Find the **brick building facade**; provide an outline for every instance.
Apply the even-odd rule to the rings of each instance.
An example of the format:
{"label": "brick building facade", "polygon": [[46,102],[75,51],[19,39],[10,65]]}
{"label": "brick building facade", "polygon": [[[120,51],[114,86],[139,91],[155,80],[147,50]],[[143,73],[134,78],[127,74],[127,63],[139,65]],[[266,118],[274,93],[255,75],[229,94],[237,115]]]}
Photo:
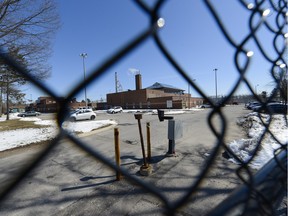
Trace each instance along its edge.
{"label": "brick building facade", "polygon": [[[53,113],[57,112],[59,104],[53,97],[47,96],[42,96],[37,99],[35,105],[34,103],[31,107],[32,110],[35,110],[39,112],[48,113]],[[87,103],[83,102],[71,101],[69,104],[70,109],[77,109],[81,107],[85,107]],[[89,105],[91,105],[90,103]]]}
{"label": "brick building facade", "polygon": [[[179,109],[195,107],[195,106],[203,104],[203,98],[195,98],[191,97],[191,94],[185,94],[184,90],[168,85],[155,82],[152,86],[142,89],[142,85],[141,74],[137,74],[135,77],[136,90],[131,90],[115,93],[106,94],[107,98],[107,106],[121,106],[126,109],[132,109],[136,108],[139,109],[143,108],[144,109],[148,108],[152,109],[156,109],[163,108],[161,109],[170,108]],[[170,105],[172,101],[172,107],[167,107],[167,101]]]}
{"label": "brick building facade", "polygon": [[[168,85],[156,82],[152,86],[142,89],[142,79],[140,74],[136,74],[135,79],[136,89],[115,93],[110,93],[106,95],[107,102],[105,102],[95,104],[89,103],[88,105],[93,108],[102,109],[107,109],[113,106],[121,106],[125,109],[160,109],[171,108],[176,109],[191,108],[204,103],[202,98],[191,97],[191,94],[184,93],[184,90]],[[59,104],[53,97],[47,96],[42,96],[37,99],[36,103],[29,106],[30,109],[45,113],[53,112],[57,112]],[[85,107],[85,102],[77,102],[75,98],[75,101],[71,101],[68,106],[72,109],[77,109],[81,107]],[[172,107],[168,107],[167,104],[172,105]]]}

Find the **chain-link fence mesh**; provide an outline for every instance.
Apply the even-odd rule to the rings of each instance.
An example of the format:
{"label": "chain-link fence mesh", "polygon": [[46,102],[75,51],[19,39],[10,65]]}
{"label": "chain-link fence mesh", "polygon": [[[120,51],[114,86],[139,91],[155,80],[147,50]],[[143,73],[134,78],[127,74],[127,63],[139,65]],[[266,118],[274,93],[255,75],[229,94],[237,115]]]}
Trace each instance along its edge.
{"label": "chain-link fence mesh", "polygon": [[[26,69],[17,64],[14,60],[5,54],[1,54],[1,58],[11,67],[44,92],[52,97],[61,105],[57,113],[57,119],[60,131],[56,138],[50,142],[49,147],[35,159],[30,166],[22,170],[21,174],[14,178],[13,182],[6,187],[1,194],[0,201],[3,202],[13,190],[33,170],[55,149],[64,138],[68,140],[86,153],[107,166],[122,173],[128,179],[141,187],[145,191],[158,199],[163,206],[167,215],[175,215],[178,210],[192,202],[193,196],[199,189],[200,185],[204,178],[211,170],[221,147],[237,159],[236,155],[224,144],[225,132],[227,128],[227,121],[221,107],[214,103],[203,91],[173,57],[163,43],[158,34],[159,27],[157,22],[161,16],[160,11],[166,3],[160,0],[151,8],[140,0],[134,2],[150,20],[150,25],[139,36],[134,38],[120,50],[114,52],[106,62],[94,69],[91,75],[74,87],[64,99],[58,96],[53,89],[48,88],[29,74]],[[157,47],[162,54],[173,67],[176,72],[181,76],[207,101],[214,106],[209,116],[208,123],[211,131],[217,139],[217,144],[205,162],[206,166],[202,170],[197,179],[190,188],[186,191],[185,195],[174,202],[170,202],[168,198],[159,190],[155,187],[130,174],[127,170],[117,167],[114,162],[107,158],[80,139],[75,137],[61,127],[67,115],[71,99],[85,87],[105,74],[107,70],[117,63],[125,56],[133,53],[135,49],[149,38],[153,39]],[[213,4],[218,3],[207,0],[202,2],[205,4],[226,41],[234,48],[234,62],[239,74],[237,81],[223,102],[228,102],[235,93],[240,85],[246,85],[255,99],[266,105],[275,98],[277,94],[287,95],[287,57],[286,41],[287,37],[287,1],[283,0],[274,1],[270,0],[263,1],[257,0],[252,3],[239,0],[240,4],[249,12],[248,23],[250,31],[239,43],[235,42],[220,17]],[[286,170],[287,143],[281,143],[268,128],[273,118],[267,122],[261,121],[265,126],[265,130],[253,152],[251,159],[247,163],[238,158],[239,167],[235,172],[243,185],[235,191],[215,209],[210,211],[210,215],[274,215],[278,204],[286,190],[287,168]],[[254,91],[252,86],[246,76],[250,63],[249,50],[245,49],[245,45],[251,41],[255,43],[261,54],[271,66],[270,72],[277,90],[263,101]],[[273,159],[255,175],[248,166],[261,147],[261,142],[268,134],[274,137],[281,148],[276,151]],[[265,52],[257,34],[260,28],[264,28],[274,35],[271,42],[277,54],[277,58],[271,58],[269,54]],[[265,15],[267,9],[274,14],[276,25],[271,25]],[[221,131],[213,125],[212,120],[216,115],[221,121]],[[239,62],[245,55],[245,65]],[[274,41],[282,40],[281,46]],[[286,84],[286,91],[283,87],[283,79]],[[286,115],[283,115],[285,119],[287,123]]]}

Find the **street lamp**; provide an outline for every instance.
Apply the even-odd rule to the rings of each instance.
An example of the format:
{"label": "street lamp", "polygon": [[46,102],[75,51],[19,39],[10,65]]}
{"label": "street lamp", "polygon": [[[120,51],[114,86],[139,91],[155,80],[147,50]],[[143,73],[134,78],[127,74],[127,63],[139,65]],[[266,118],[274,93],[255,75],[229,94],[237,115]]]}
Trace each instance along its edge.
{"label": "street lamp", "polygon": [[255,93],[257,96],[257,86],[259,86],[259,84],[258,84],[256,85],[255,86]]}
{"label": "street lamp", "polygon": [[[190,96],[191,98],[190,93],[190,82],[188,82],[188,108],[190,108]],[[195,80],[197,79],[192,79],[193,82],[197,81]]]}
{"label": "street lamp", "polygon": [[216,103],[217,101],[217,70],[219,69],[216,68],[212,70],[215,72],[215,84],[216,98]]}
{"label": "street lamp", "polygon": [[[79,55],[82,57],[83,61],[83,65],[84,79],[84,83],[86,80],[86,73],[85,64],[85,60],[83,60],[87,57],[87,53],[83,53]],[[85,95],[85,105],[87,109],[87,99],[86,86],[86,82],[85,85],[84,89]]]}

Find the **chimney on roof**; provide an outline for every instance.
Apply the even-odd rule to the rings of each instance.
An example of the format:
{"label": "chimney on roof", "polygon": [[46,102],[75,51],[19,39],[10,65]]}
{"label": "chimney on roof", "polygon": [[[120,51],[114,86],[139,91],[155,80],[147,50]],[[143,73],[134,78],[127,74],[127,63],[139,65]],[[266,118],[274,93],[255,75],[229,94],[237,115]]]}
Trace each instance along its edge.
{"label": "chimney on roof", "polygon": [[135,76],[136,90],[138,90],[142,89],[142,81],[141,74],[136,74]]}

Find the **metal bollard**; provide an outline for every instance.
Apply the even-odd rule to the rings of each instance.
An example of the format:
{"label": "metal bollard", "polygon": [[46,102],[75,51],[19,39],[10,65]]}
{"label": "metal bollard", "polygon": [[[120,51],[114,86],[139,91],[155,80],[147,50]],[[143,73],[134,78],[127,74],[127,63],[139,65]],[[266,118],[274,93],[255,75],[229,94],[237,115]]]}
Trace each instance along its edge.
{"label": "metal bollard", "polygon": [[[119,132],[118,128],[114,128],[114,135],[115,151],[115,156],[116,164],[118,167],[119,169],[120,167],[120,151],[119,136]],[[117,181],[121,180],[121,172],[117,170],[116,171],[116,179]]]}
{"label": "metal bollard", "polygon": [[173,130],[175,130],[174,126],[175,124],[175,120],[173,119],[169,120],[168,121],[168,149],[167,156],[171,156],[175,155],[175,139],[174,135],[175,131]]}
{"label": "metal bollard", "polygon": [[140,174],[144,176],[148,176],[152,171],[151,167],[147,162],[145,154],[145,150],[143,137],[142,133],[141,122],[140,120],[142,119],[142,114],[134,114],[135,118],[136,120],[137,118],[139,131],[141,144],[143,159],[143,163],[144,163],[140,168]]}
{"label": "metal bollard", "polygon": [[151,147],[150,132],[150,124],[148,121],[146,124],[147,139],[147,158],[149,162],[151,159]]}
{"label": "metal bollard", "polygon": [[134,116],[136,117],[134,118],[138,120],[138,126],[139,130],[140,138],[141,143],[142,151],[144,166],[147,166],[147,163],[145,153],[144,143],[143,138],[141,125],[141,121],[140,121],[142,118],[142,114],[135,114]]}

